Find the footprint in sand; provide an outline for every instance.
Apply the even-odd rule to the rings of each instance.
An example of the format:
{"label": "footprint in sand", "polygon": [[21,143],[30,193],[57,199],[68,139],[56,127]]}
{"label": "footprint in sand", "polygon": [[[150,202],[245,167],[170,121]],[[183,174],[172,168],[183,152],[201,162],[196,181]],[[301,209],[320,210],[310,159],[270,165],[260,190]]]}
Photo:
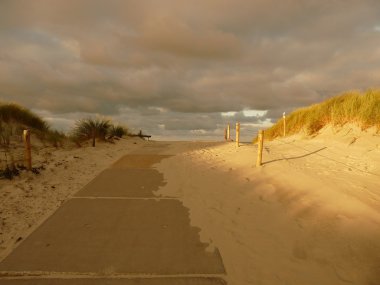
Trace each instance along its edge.
{"label": "footprint in sand", "polygon": [[293,246],[292,253],[295,258],[303,260],[306,260],[308,256],[305,247],[298,241],[297,240]]}

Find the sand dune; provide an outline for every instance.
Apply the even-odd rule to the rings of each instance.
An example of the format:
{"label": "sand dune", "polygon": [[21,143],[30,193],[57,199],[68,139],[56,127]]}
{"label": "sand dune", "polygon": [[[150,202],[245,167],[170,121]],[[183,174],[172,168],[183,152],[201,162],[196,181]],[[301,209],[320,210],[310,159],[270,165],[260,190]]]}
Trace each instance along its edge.
{"label": "sand dune", "polygon": [[[312,140],[297,136],[265,143],[264,164],[261,168],[255,168],[256,146],[244,145],[238,148],[232,143],[185,153],[162,162],[158,167],[164,173],[168,183],[158,193],[182,197],[185,206],[189,208],[193,225],[202,228],[201,236],[204,241],[211,241],[220,249],[226,267],[230,284],[380,284],[380,137],[371,131],[363,133],[349,126],[337,133],[329,127]],[[355,136],[356,142],[351,143]]]}
{"label": "sand dune", "polygon": [[39,154],[47,169],[38,176],[24,175],[11,182],[2,181],[0,207],[1,243],[0,258],[4,257],[22,239],[34,229],[64,201],[80,189],[105,168],[122,156],[151,144],[166,145],[160,154],[176,155],[167,158],[154,166],[164,175],[166,185],[161,186],[156,195],[179,197],[185,207],[189,208],[192,225],[201,229],[200,236],[202,241],[210,244],[209,251],[214,246],[218,247],[227,271],[228,284],[322,284],[326,285],[353,284],[380,285],[380,137],[372,130],[362,132],[353,126],[347,126],[338,132],[332,128],[326,128],[317,136],[311,139],[299,135],[264,143],[263,167],[255,167],[257,147],[251,144],[244,144],[238,148],[232,143],[166,142],[144,142],[140,140],[121,140],[115,145],[103,144],[98,147],[55,151],[45,149]]}

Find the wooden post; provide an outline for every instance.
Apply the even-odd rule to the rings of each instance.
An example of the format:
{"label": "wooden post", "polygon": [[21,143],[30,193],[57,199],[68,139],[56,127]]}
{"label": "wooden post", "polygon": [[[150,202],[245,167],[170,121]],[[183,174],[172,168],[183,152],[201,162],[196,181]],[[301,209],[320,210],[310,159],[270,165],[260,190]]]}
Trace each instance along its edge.
{"label": "wooden post", "polygon": [[264,131],[262,130],[260,130],[258,136],[258,154],[257,159],[256,166],[261,166],[262,164],[262,159],[263,145],[264,135]]}
{"label": "wooden post", "polygon": [[283,112],[283,135],[285,138],[286,134],[286,119],[285,112]]}
{"label": "wooden post", "polygon": [[230,141],[230,125],[228,122],[227,129],[227,141]]}
{"label": "wooden post", "polygon": [[227,128],[224,128],[224,140],[227,141]]}
{"label": "wooden post", "polygon": [[239,147],[240,135],[240,124],[238,121],[236,124],[236,146]]}
{"label": "wooden post", "polygon": [[30,137],[30,130],[24,130],[23,133],[23,137],[25,148],[25,164],[28,170],[31,170],[32,168],[31,150]]}
{"label": "wooden post", "polygon": [[14,157],[11,151],[10,154],[11,168],[13,170],[15,170],[16,166],[15,165]]}

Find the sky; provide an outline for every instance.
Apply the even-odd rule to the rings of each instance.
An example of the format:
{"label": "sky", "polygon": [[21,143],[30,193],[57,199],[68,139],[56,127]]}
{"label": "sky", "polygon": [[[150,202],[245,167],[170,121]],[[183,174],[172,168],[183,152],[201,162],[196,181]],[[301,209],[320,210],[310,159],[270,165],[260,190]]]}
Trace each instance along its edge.
{"label": "sky", "polygon": [[206,140],[223,138],[223,131],[227,123],[241,122],[242,140],[250,140],[259,129],[268,127],[286,112],[318,102],[347,90],[366,90],[380,85],[380,1],[374,0],[193,0],[26,0],[0,0],[0,101],[17,103],[29,108],[46,119],[52,127],[69,132],[77,119],[96,116],[112,119],[116,123],[127,125],[133,131],[141,130],[157,139]]}

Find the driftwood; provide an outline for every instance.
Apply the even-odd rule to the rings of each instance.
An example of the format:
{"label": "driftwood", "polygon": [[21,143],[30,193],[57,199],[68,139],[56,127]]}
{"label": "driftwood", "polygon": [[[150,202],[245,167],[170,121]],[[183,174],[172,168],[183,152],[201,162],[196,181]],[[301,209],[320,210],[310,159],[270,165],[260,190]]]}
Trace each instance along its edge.
{"label": "driftwood", "polygon": [[138,134],[130,134],[127,136],[134,137],[139,137],[143,139],[146,138],[148,138],[148,141],[151,137],[151,135],[146,135],[142,134],[142,133],[141,129]]}

